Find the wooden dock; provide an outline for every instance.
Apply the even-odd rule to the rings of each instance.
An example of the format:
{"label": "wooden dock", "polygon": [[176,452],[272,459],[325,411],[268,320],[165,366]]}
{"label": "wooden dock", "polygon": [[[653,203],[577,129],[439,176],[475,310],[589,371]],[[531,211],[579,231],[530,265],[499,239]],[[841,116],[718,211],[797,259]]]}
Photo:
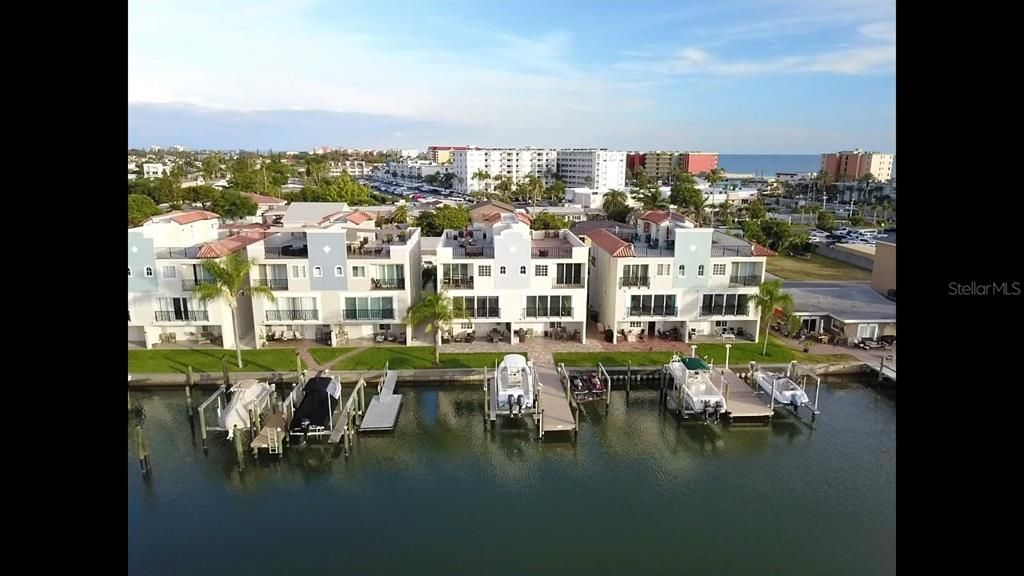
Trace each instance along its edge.
{"label": "wooden dock", "polygon": [[262,449],[267,449],[270,454],[281,454],[283,451],[283,440],[287,433],[287,424],[285,420],[285,415],[281,413],[276,413],[268,416],[264,422],[263,427],[259,433],[249,445],[255,451]]}
{"label": "wooden dock", "polygon": [[379,389],[379,394],[373,396],[367,407],[365,415],[359,427],[359,431],[386,431],[394,429],[401,404],[402,396],[394,393],[398,375],[397,371],[387,370],[384,375],[382,383]]}
{"label": "wooden dock", "polygon": [[741,379],[735,372],[722,368],[715,368],[713,372],[713,382],[722,392],[726,399],[727,415],[730,419],[763,418],[770,418],[773,414],[766,395],[758,394],[756,390]]}
{"label": "wooden dock", "polygon": [[543,411],[543,432],[573,431],[576,427],[576,421],[571,408],[566,391],[552,363],[536,364],[535,365],[536,376],[541,384],[540,405]]}

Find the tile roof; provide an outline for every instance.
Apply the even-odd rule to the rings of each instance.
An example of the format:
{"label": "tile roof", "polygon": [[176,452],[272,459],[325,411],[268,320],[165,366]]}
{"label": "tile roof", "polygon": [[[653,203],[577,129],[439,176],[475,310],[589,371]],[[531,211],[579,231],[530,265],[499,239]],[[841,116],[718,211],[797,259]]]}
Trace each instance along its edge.
{"label": "tile roof", "polygon": [[[499,212],[493,212],[488,214],[484,218],[484,222],[494,224],[501,221],[503,213]],[[520,212],[515,212],[515,214],[520,221],[525,224],[530,225],[532,224],[532,218],[527,214]]]}
{"label": "tile roof", "polygon": [[752,243],[752,256],[776,256],[777,253],[766,247],[756,243]]}
{"label": "tile roof", "polygon": [[361,224],[367,221],[373,220],[375,219],[373,215],[361,210],[356,210],[358,211],[353,212],[346,217],[348,221],[354,224]]}
{"label": "tile roof", "polygon": [[620,228],[626,230],[634,230],[636,227],[610,220],[584,220],[573,224],[570,229],[575,235],[585,234],[598,229],[609,229]]}
{"label": "tile roof", "polygon": [[674,221],[685,222],[689,220],[686,217],[679,213],[666,210],[648,210],[639,216],[638,219],[660,224],[670,219]]}
{"label": "tile roof", "polygon": [[503,209],[509,212],[514,212],[515,210],[514,206],[505,202],[500,201],[496,200],[489,200],[480,202],[469,207],[469,211],[475,210],[479,208],[488,206],[488,205]]}
{"label": "tile roof", "polygon": [[597,229],[590,232],[588,236],[592,243],[608,253],[614,257],[632,257],[636,255],[632,244],[625,241],[604,229]]}
{"label": "tile roof", "polygon": [[253,243],[263,240],[269,235],[261,232],[243,232],[217,241],[204,244],[199,249],[197,258],[220,258],[236,252]]}
{"label": "tile roof", "polygon": [[185,225],[196,222],[209,219],[219,219],[220,215],[204,210],[197,210],[193,211],[182,211],[172,212],[151,218],[146,222],[159,221],[167,219],[181,225]]}

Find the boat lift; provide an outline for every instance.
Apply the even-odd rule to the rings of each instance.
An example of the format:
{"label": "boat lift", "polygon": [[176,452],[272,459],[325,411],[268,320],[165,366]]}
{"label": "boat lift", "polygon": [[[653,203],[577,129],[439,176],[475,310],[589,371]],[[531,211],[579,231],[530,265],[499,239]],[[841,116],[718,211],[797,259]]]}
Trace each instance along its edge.
{"label": "boat lift", "polygon": [[[813,381],[815,387],[813,403],[809,402],[804,402],[798,405],[787,404],[792,408],[793,414],[799,416],[799,410],[806,407],[810,413],[812,423],[820,413],[819,407],[819,398],[821,383],[821,377],[808,372],[801,374],[797,360],[792,360],[787,367],[785,376],[791,380],[807,394],[807,387]],[[755,361],[750,361],[749,365],[748,382],[758,394],[765,393],[769,394],[769,406],[772,412],[776,411],[776,406],[784,406],[775,400],[775,381],[772,382],[772,388],[770,392],[764,392],[757,381],[757,373],[762,370]]]}
{"label": "boat lift", "polygon": [[[204,450],[207,450],[207,440],[209,431],[222,432],[230,432],[234,435],[246,431],[237,428],[230,430],[219,425],[221,416],[227,407],[228,389],[223,383],[209,398],[198,407],[201,436]],[[256,398],[247,409],[249,422],[248,431],[255,438],[261,429],[263,420],[274,414],[276,407],[274,401],[276,393],[276,385],[269,383],[269,387]],[[216,407],[214,425],[207,424],[206,417],[207,411],[216,402]],[[239,391],[234,393],[243,393]]]}

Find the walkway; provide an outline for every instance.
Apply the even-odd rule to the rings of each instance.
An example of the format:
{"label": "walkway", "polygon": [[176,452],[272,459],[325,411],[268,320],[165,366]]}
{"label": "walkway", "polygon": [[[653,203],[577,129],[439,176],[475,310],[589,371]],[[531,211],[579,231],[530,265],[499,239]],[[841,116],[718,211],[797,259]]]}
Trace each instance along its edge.
{"label": "walkway", "polygon": [[540,352],[535,355],[531,354],[538,380],[543,386],[541,390],[541,404],[544,412],[543,425],[543,432],[562,431],[572,431],[575,427],[575,420],[563,386],[555,368],[551,352]]}

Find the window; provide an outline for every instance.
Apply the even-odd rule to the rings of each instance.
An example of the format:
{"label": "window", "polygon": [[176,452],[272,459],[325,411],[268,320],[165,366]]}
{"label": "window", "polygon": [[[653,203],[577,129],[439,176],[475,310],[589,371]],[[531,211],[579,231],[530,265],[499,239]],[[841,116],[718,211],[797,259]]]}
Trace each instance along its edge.
{"label": "window", "polygon": [[499,269],[499,274],[503,276],[507,274],[507,271],[506,266],[500,266]]}
{"label": "window", "polygon": [[129,278],[132,277],[132,271],[130,267],[128,267],[128,276]]}
{"label": "window", "polygon": [[727,327],[728,325],[728,321],[716,321],[715,323],[715,327]]}
{"label": "window", "polygon": [[343,319],[348,320],[375,320],[386,319],[390,320],[395,318],[394,306],[392,297],[347,297],[344,302]]}
{"label": "window", "polygon": [[148,278],[150,278],[154,276],[154,272],[152,267],[150,266],[146,266],[144,270],[144,276]]}
{"label": "window", "polygon": [[555,317],[572,316],[572,300],[571,296],[527,296],[526,317]]}
{"label": "window", "polygon": [[555,329],[562,328],[563,324],[562,322],[553,322],[549,323],[549,328]]}
{"label": "window", "polygon": [[721,276],[725,275],[726,271],[726,264],[713,264],[713,276]]}
{"label": "window", "polygon": [[643,322],[630,322],[629,325],[630,328],[642,328],[643,326]]}
{"label": "window", "polygon": [[162,278],[176,278],[176,273],[175,266],[162,266]]}
{"label": "window", "polygon": [[520,267],[519,274],[522,276],[527,274],[527,268],[525,265]]}
{"label": "window", "polygon": [[473,324],[471,323],[461,323],[460,325],[460,329],[467,330],[472,330],[473,328]]}
{"label": "window", "polygon": [[685,265],[679,265],[678,270],[678,275],[681,279],[685,277]]}
{"label": "window", "polygon": [[313,277],[319,278],[322,277],[322,268],[319,266],[314,266],[313,269]]}
{"label": "window", "polygon": [[492,273],[492,267],[489,265],[479,265],[477,268],[477,275],[481,277],[491,277]]}
{"label": "window", "polygon": [[352,278],[365,278],[365,266],[352,266]]}
{"label": "window", "polygon": [[703,277],[704,275],[704,265],[699,265],[698,268],[698,272],[697,276],[699,277]]}
{"label": "window", "polygon": [[670,270],[671,266],[667,264],[659,264],[657,270],[657,276],[665,276],[670,275]]}
{"label": "window", "polygon": [[389,324],[379,324],[378,326],[378,330],[382,331],[387,332],[391,330],[391,325]]}
{"label": "window", "polygon": [[306,278],[306,267],[303,265],[292,265],[292,278]]}
{"label": "window", "polygon": [[548,265],[537,265],[535,268],[535,275],[539,277],[544,277],[548,276]]}
{"label": "window", "polygon": [[[344,268],[341,266],[335,266],[334,269],[334,275],[337,277],[343,277],[344,275]],[[354,273],[353,276],[355,275]]]}
{"label": "window", "polygon": [[559,285],[583,285],[582,272],[582,264],[557,264],[556,270],[557,274],[556,283]]}

